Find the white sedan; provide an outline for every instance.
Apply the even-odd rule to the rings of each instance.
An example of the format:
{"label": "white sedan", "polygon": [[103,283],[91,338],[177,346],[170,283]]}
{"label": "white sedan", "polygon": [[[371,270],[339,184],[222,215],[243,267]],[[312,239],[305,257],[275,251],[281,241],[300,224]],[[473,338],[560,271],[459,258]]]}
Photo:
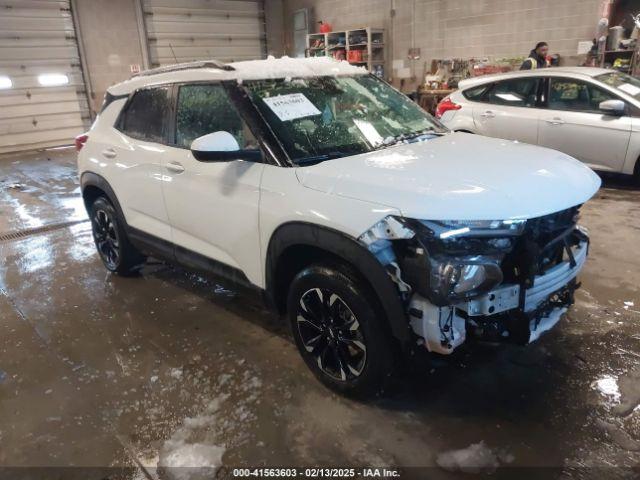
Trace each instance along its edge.
{"label": "white sedan", "polygon": [[436,115],[450,129],[529,143],[552,148],[573,156],[596,170],[630,174],[640,181],[640,80],[620,72],[598,68],[576,67],[562,67],[508,73],[474,78],[461,81],[458,90],[438,104]]}

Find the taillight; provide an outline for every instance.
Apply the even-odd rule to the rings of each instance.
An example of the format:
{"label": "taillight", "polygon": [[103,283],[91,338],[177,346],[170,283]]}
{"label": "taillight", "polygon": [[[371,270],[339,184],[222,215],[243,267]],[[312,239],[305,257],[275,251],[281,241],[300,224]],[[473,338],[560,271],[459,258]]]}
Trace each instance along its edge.
{"label": "taillight", "polygon": [[88,136],[87,134],[82,134],[75,137],[75,147],[77,152],[80,152],[84,145],[87,141],[89,137]]}
{"label": "taillight", "polygon": [[446,97],[437,105],[435,114],[436,118],[441,118],[443,114],[447,111],[452,110],[458,110],[462,108],[461,106],[453,102],[450,97]]}

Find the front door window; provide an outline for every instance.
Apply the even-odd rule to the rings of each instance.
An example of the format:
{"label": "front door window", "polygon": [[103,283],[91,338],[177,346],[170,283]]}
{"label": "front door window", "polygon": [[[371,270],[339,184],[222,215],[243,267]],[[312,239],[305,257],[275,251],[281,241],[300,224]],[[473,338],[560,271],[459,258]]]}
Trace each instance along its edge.
{"label": "front door window", "polygon": [[202,136],[219,131],[225,131],[231,133],[238,142],[240,149],[258,149],[257,141],[239,115],[223,86],[219,85],[194,84],[180,87],[178,97],[175,138],[176,145],[185,148],[189,148],[193,140]]}
{"label": "front door window", "polygon": [[577,80],[560,78],[551,78],[548,107],[553,110],[558,110],[599,113],[599,104],[604,101],[609,100],[618,100],[616,96],[592,84]]}

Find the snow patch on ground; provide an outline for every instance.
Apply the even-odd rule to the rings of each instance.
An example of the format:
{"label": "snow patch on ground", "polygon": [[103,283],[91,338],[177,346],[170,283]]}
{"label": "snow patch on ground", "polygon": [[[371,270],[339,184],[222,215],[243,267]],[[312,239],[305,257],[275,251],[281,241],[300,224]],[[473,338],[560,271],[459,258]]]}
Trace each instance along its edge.
{"label": "snow patch on ground", "polygon": [[215,474],[218,468],[222,463],[222,457],[225,451],[225,447],[200,443],[195,443],[191,444],[180,441],[174,445],[171,441],[166,441],[165,446],[168,451],[161,456],[161,462],[158,467],[162,467],[170,479],[175,480],[190,480],[215,478]]}
{"label": "snow patch on ground", "polygon": [[262,381],[253,371],[242,367],[245,362],[241,358],[235,366],[221,374],[210,385],[205,371],[187,372],[182,368],[171,369],[167,372],[169,377],[179,381],[206,385],[202,388],[204,394],[197,414],[184,417],[174,428],[173,433],[160,446],[156,463],[160,478],[175,480],[194,480],[215,478],[217,470],[223,463],[223,457],[227,449],[233,449],[248,440],[248,428],[257,418],[255,410],[261,396]]}
{"label": "snow patch on ground", "polygon": [[611,399],[616,403],[620,401],[621,395],[618,384],[617,378],[613,376],[609,375],[605,375],[592,383],[592,387],[598,391],[603,395]]}
{"label": "snow patch on ground", "polygon": [[437,465],[446,470],[451,471],[459,471],[467,473],[489,473],[495,471],[500,465],[500,459],[509,464],[514,458],[510,455],[502,455],[495,452],[484,443],[484,441],[480,441],[465,448],[456,450],[452,450],[440,453],[436,459]]}
{"label": "snow patch on ground", "polygon": [[224,446],[202,441],[192,441],[193,437],[197,437],[197,430],[216,425],[216,416],[221,404],[227,398],[224,396],[211,401],[203,413],[194,417],[186,418],[183,423],[164,444],[159,454],[158,467],[167,473],[169,478],[177,480],[192,480],[202,478],[213,478],[217,469],[222,463],[222,457],[225,451]]}

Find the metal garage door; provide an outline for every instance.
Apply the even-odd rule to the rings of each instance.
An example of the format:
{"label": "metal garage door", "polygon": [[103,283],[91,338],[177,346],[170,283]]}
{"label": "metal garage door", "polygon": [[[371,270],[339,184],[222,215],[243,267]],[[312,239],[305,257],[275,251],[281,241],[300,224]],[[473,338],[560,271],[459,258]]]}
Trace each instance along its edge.
{"label": "metal garage door", "polygon": [[70,143],[74,137],[85,129],[89,115],[74,28],[68,0],[0,0],[0,153],[47,147]]}
{"label": "metal garage door", "polygon": [[149,44],[151,67],[196,60],[215,59],[226,62],[264,58],[266,51],[263,0],[183,0],[179,3],[172,0],[144,0],[145,25]]}

